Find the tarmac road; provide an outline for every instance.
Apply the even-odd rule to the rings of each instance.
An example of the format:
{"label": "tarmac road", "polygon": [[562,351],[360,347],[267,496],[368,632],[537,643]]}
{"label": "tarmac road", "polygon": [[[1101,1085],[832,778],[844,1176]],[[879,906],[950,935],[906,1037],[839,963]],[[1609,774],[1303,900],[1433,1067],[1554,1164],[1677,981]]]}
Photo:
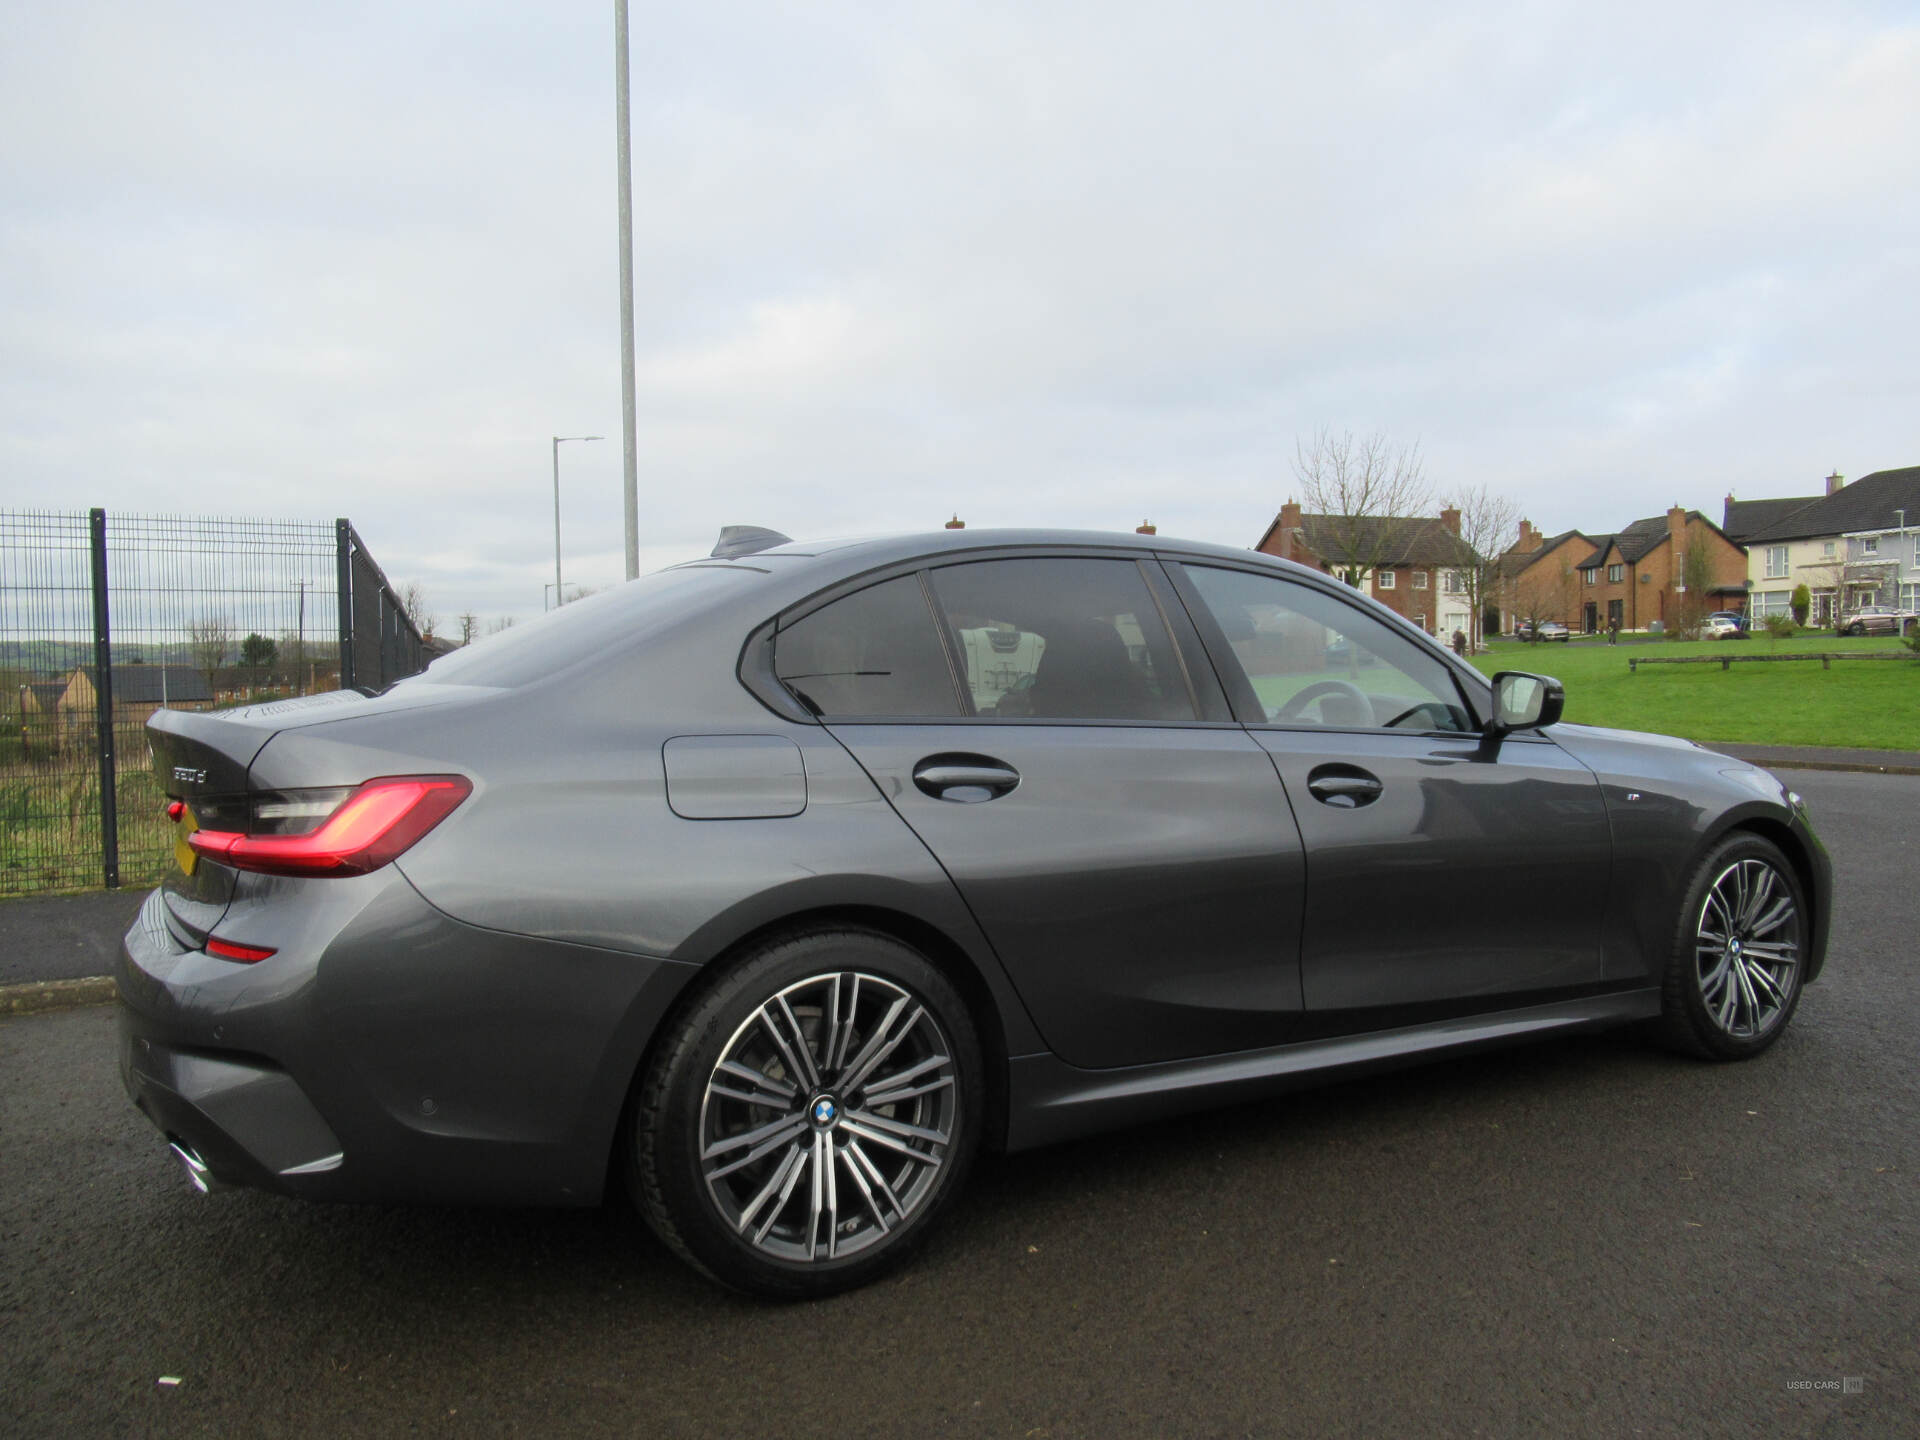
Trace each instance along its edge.
{"label": "tarmac road", "polygon": [[1730,1068],[1680,1061],[1618,1035],[1452,1062],[983,1165],[946,1230],[901,1278],[819,1305],[768,1307],[723,1294],[683,1269],[623,1214],[321,1208],[249,1193],[196,1198],[120,1090],[108,1008],[0,1021],[0,1431],[24,1435],[1007,1435],[1022,1436],[1426,1434],[1914,1434],[1920,1392],[1920,1070],[1913,997],[1920,777],[1795,773],[1839,866],[1834,956],[1784,1041],[1761,1061]]}

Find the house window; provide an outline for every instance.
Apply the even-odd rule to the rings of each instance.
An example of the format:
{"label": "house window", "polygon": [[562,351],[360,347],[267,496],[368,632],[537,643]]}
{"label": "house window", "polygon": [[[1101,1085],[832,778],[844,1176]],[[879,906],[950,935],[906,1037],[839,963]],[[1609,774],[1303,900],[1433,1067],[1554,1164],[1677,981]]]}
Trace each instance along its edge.
{"label": "house window", "polygon": [[1613,564],[1608,566],[1607,577],[1609,583],[1620,583],[1624,577],[1624,564]]}
{"label": "house window", "polygon": [[1465,587],[1463,573],[1457,570],[1446,571],[1445,580],[1446,592],[1450,595],[1458,595],[1464,593]]}
{"label": "house window", "polygon": [[1836,542],[1830,540],[1823,542],[1822,554],[1824,558],[1831,558],[1835,556],[1836,552]]}
{"label": "house window", "polygon": [[1867,537],[1862,542],[1862,554],[1875,557],[1878,553],[1878,537]]}
{"label": "house window", "polygon": [[1391,569],[1383,569],[1378,572],[1377,579],[1378,588],[1382,590],[1390,590],[1395,588],[1396,582],[1396,572]]}
{"label": "house window", "polygon": [[1413,618],[1415,625],[1422,630],[1427,630],[1426,616],[1424,612],[1416,614]]}
{"label": "house window", "polygon": [[1582,569],[1582,574],[1586,585],[1592,586],[1598,584],[1598,567]]}
{"label": "house window", "polygon": [[1920,609],[1920,584],[1914,583],[1906,583],[1901,586],[1900,609],[1905,612],[1914,612]]}
{"label": "house window", "polygon": [[1412,588],[1420,590],[1429,589],[1429,572],[1422,570],[1417,570],[1412,573]]}
{"label": "house window", "polygon": [[1753,609],[1756,614],[1762,617],[1779,614],[1788,614],[1791,610],[1791,591],[1787,590],[1757,592]]}
{"label": "house window", "polygon": [[1768,547],[1766,552],[1764,577],[1769,579],[1786,578],[1789,573],[1789,547],[1784,545]]}

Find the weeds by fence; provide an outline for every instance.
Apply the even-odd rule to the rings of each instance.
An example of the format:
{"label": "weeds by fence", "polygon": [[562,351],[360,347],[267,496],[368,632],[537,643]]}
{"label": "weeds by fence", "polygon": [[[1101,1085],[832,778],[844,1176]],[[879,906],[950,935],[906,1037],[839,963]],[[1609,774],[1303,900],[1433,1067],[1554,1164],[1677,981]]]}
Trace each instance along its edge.
{"label": "weeds by fence", "polygon": [[144,735],[145,720],[159,707],[210,709],[342,687],[377,689],[422,667],[421,642],[380,570],[349,523],[0,509],[0,896],[156,881],[164,870],[172,838]]}

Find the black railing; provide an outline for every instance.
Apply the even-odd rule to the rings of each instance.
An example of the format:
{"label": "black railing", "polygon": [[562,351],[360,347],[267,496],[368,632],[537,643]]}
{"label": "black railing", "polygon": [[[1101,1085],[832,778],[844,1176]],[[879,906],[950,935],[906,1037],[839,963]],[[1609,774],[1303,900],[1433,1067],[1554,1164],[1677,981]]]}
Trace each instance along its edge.
{"label": "black railing", "polygon": [[113,514],[0,510],[0,835],[0,896],[156,881],[164,869],[172,840],[142,727],[157,707],[211,709],[346,687],[376,690],[423,667],[421,644],[395,593],[349,523]]}

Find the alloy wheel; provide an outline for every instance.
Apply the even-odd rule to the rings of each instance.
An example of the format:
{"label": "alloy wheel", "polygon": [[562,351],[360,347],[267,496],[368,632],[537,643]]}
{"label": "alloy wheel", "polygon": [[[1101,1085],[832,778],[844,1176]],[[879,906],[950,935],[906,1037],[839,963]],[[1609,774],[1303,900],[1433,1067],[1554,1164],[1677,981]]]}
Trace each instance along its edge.
{"label": "alloy wheel", "polygon": [[727,1041],[707,1080],[698,1124],[699,1164],[707,1195],[725,1225],[759,1251],[785,1261],[814,1262],[845,1258],[882,1242],[911,1220],[938,1188],[937,1182],[962,1120],[952,1047],[930,1006],[896,982],[857,970],[835,970],[788,984],[752,1012]]}
{"label": "alloy wheel", "polygon": [[1708,887],[1696,924],[1695,953],[1700,996],[1709,1019],[1727,1036],[1748,1040],[1765,1034],[1778,1023],[1796,988],[1801,955],[1799,914],[1792,889],[1770,862],[1756,858],[1741,858],[1725,866]]}

